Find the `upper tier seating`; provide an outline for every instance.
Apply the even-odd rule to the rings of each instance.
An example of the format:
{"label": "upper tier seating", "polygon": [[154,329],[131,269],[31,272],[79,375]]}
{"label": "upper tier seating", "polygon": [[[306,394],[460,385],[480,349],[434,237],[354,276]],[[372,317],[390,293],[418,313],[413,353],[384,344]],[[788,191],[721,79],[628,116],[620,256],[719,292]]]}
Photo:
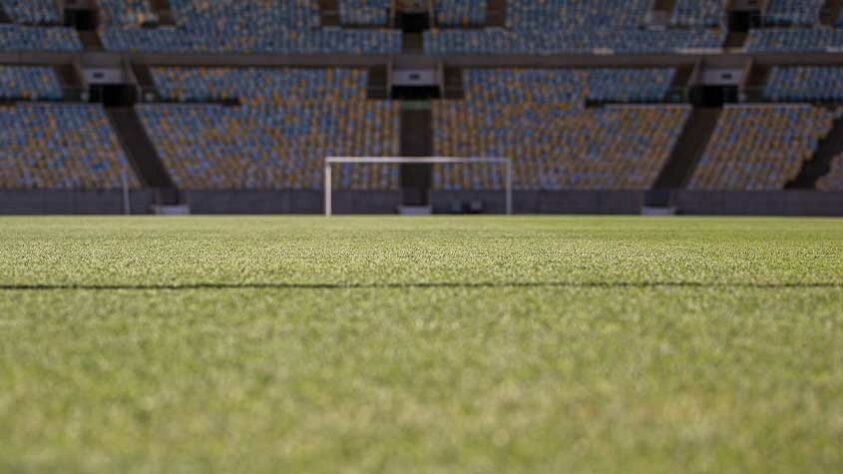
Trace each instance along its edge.
{"label": "upper tier seating", "polygon": [[70,52],[81,51],[83,47],[79,37],[73,29],[60,27],[29,26],[14,24],[0,24],[0,51],[19,52],[47,51],[52,52]]}
{"label": "upper tier seating", "polygon": [[774,67],[764,87],[764,98],[773,101],[843,101],[843,68],[839,67]]}
{"label": "upper tier seating", "polygon": [[340,8],[340,16],[342,24],[359,25],[387,25],[389,18],[389,9],[391,4],[391,0],[340,0],[339,4]]}
{"label": "upper tier seating", "polygon": [[53,25],[61,23],[60,13],[57,7],[55,0],[0,0],[0,5],[12,21],[19,24],[51,24]]}
{"label": "upper tier seating", "polygon": [[101,106],[92,105],[42,104],[31,104],[19,103],[13,106],[0,107],[0,165],[0,188],[83,189],[116,189],[122,186],[122,174],[126,171],[130,186],[138,187],[139,183],[130,168],[116,136]]}
{"label": "upper tier seating", "polygon": [[[288,69],[156,68],[151,72],[159,91],[167,99],[175,101],[207,101],[238,98],[243,106],[150,104],[137,107],[141,119],[176,184],[188,189],[321,189],[323,185],[323,161],[326,156],[395,156],[399,153],[400,103],[366,100],[366,72],[348,69]],[[397,166],[345,165],[336,167],[335,186],[341,189],[397,189],[399,175]]]}
{"label": "upper tier seating", "polygon": [[53,67],[11,66],[0,65],[0,100],[60,100],[63,96],[63,92]]}
{"label": "upper tier seating", "polygon": [[601,50],[609,50],[619,53],[669,52],[693,48],[721,48],[725,37],[725,30],[721,28],[673,28],[665,30],[647,30],[648,17],[653,8],[653,0],[592,0],[585,2],[578,0],[551,0],[540,2],[529,0],[510,0],[507,5],[507,29],[492,28],[481,30],[432,30],[425,33],[425,48],[429,54],[484,54],[495,53],[547,55],[556,54],[583,54]]}
{"label": "upper tier seating", "polygon": [[118,51],[173,52],[301,53],[391,53],[400,51],[400,31],[390,30],[320,28],[319,10],[314,0],[268,0],[257,2],[246,2],[242,0],[169,0],[177,22],[177,27],[140,28],[125,18],[147,17],[146,9],[133,9],[134,2],[107,0],[113,4],[101,36],[107,49]]}
{"label": "upper tier seating", "polygon": [[769,0],[768,7],[764,14],[764,20],[766,24],[781,25],[815,25],[819,23],[820,12],[825,0]]}
{"label": "upper tier seating", "polygon": [[436,17],[437,23],[443,25],[481,25],[486,23],[487,0],[438,0],[434,2],[434,10]]}
{"label": "upper tier seating", "polygon": [[100,10],[101,16],[101,21],[108,25],[123,26],[130,27],[128,26],[154,25],[158,23],[159,19],[152,9],[151,5],[148,0],[97,0],[97,4]]}
{"label": "upper tier seating", "polygon": [[742,105],[725,108],[689,185],[691,190],[739,190],[743,191],[780,190],[790,181],[796,178],[804,162],[812,157],[817,149],[818,141],[831,131],[834,114],[823,109],[804,105]]}
{"label": "upper tier seating", "polygon": [[[661,100],[671,85],[672,70],[523,70],[485,69],[466,71],[465,78],[467,93],[465,101],[442,101],[434,103],[434,150],[437,155],[507,157],[514,159],[514,188],[524,190],[594,189],[646,189],[651,187],[673,148],[690,114],[689,106],[613,106],[597,109],[584,109],[586,99],[598,97],[604,100]],[[500,189],[503,185],[503,170],[493,165],[436,165],[434,175],[434,188],[448,190],[477,189]]]}
{"label": "upper tier seating", "polygon": [[843,154],[834,157],[831,163],[831,169],[829,173],[821,178],[817,183],[817,189],[821,191],[839,191],[843,192]]}
{"label": "upper tier seating", "polygon": [[60,13],[55,0],[0,0],[3,10],[12,22],[8,24],[0,24],[0,51],[11,52],[31,52],[36,51],[65,52],[82,51],[82,45],[74,29],[54,25],[61,25]]}
{"label": "upper tier seating", "polygon": [[671,19],[671,24],[682,26],[705,27],[721,27],[725,21],[724,0],[676,0]]}
{"label": "upper tier seating", "polygon": [[751,52],[826,52],[830,50],[840,50],[843,46],[843,29],[835,29],[822,27],[814,28],[775,28],[755,29],[751,30],[746,45],[747,50]]}

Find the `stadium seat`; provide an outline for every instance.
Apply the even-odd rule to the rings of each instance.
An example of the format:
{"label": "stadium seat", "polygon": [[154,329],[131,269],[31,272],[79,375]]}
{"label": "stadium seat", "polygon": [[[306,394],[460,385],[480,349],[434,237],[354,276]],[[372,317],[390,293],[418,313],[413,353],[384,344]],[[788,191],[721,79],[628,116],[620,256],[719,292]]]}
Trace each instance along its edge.
{"label": "stadium seat", "polygon": [[[353,156],[396,156],[399,151],[399,103],[366,100],[366,73],[360,70],[344,69],[236,69],[214,68],[155,68],[152,73],[159,92],[166,100],[193,104],[150,104],[138,106],[139,116],[178,187],[188,189],[323,189],[323,159],[330,155]],[[334,185],[339,189],[374,189],[393,190],[398,188],[398,170],[396,166],[343,165],[338,168]],[[235,107],[206,104],[210,101],[238,98],[243,106]]]}
{"label": "stadium seat", "polygon": [[6,66],[0,65],[0,100],[60,100],[63,96],[62,88],[53,68],[49,67],[17,66]]}
{"label": "stadium seat", "polygon": [[94,105],[68,104],[31,104],[19,103],[9,107],[0,107],[0,165],[0,189],[36,188],[43,189],[113,189],[122,187],[122,174],[126,172],[131,187],[139,187],[139,183],[131,169],[115,134],[102,107]]}
{"label": "stadium seat", "polygon": [[781,190],[790,181],[796,178],[804,162],[812,157],[816,151],[820,139],[828,134],[832,128],[833,114],[827,110],[803,104],[789,105],[764,104],[732,106],[725,108],[689,185],[691,190],[737,190],[746,191]]}
{"label": "stadium seat", "polygon": [[[169,0],[178,25],[153,28],[140,28],[143,24],[157,21],[144,0],[128,2],[117,0],[107,0],[107,14],[100,35],[107,50],[116,51],[171,52],[301,53],[351,53],[358,54],[393,53],[401,51],[401,36],[398,30],[321,28],[317,2],[293,0],[271,0],[263,2],[245,2],[241,0]],[[375,7],[364,14],[347,18],[349,22],[386,20],[373,18]],[[341,10],[348,13],[345,3],[341,3]],[[380,2],[368,1],[366,5],[376,5]]]}
{"label": "stadium seat", "polygon": [[[458,156],[507,157],[513,159],[515,188],[523,190],[596,189],[646,189],[651,186],[671,152],[690,114],[689,106],[663,106],[617,105],[595,109],[585,109],[586,99],[620,102],[662,100],[669,89],[673,76],[671,69],[558,70],[502,69],[477,69],[465,71],[466,99],[462,101],[441,101],[434,104],[434,149],[438,156]],[[479,164],[474,166],[436,165],[434,175],[434,187],[442,190],[499,189],[503,187],[503,170],[494,165]]]}
{"label": "stadium seat", "polygon": [[797,101],[801,102],[814,101],[843,101],[843,68],[839,67],[774,67],[764,87],[764,98],[771,101]]}

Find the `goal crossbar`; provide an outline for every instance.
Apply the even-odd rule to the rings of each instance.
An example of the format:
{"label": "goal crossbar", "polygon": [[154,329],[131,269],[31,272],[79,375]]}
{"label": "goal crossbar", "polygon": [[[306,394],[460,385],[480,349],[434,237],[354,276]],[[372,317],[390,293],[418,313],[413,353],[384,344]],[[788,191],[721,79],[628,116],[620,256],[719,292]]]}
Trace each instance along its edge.
{"label": "goal crossbar", "polygon": [[505,165],[505,176],[506,210],[507,215],[511,215],[513,208],[512,189],[513,177],[512,162],[511,158],[491,157],[349,157],[334,156],[325,158],[324,172],[325,186],[324,184],[325,216],[332,216],[332,165],[337,164],[484,164],[494,164]]}

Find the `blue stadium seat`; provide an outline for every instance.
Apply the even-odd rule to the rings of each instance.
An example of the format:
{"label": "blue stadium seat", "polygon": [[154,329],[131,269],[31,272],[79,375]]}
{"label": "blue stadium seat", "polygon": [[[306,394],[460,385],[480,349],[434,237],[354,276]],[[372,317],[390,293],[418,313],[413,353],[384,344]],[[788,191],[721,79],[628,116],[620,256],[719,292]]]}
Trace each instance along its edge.
{"label": "blue stadium seat", "polygon": [[[144,125],[177,185],[187,189],[321,189],[323,185],[323,159],[331,155],[356,156],[396,156],[399,151],[400,114],[398,102],[366,100],[366,75],[365,71],[346,69],[282,69],[154,68],[152,73],[159,92],[168,100],[193,104],[150,104],[137,107]],[[374,189],[393,190],[398,188],[398,167],[389,165],[345,165],[338,167],[335,184],[338,189]],[[238,98],[243,106],[233,107],[196,103]]]}
{"label": "blue stadium seat", "polygon": [[18,99],[29,100],[60,100],[63,96],[63,91],[53,68],[49,67],[17,66],[6,66],[0,65],[0,100],[14,100]]}
{"label": "blue stadium seat", "polygon": [[0,165],[0,189],[28,188],[55,189],[113,189],[122,187],[122,175],[126,172],[131,187],[139,187],[139,182],[133,173],[102,107],[93,105],[67,104],[29,104],[19,103],[12,107],[0,107]]}
{"label": "blue stadium seat", "polygon": [[[441,101],[434,103],[434,152],[443,156],[463,156],[508,157],[514,160],[515,188],[525,190],[592,189],[646,189],[651,187],[674,146],[690,114],[690,106],[663,106],[617,105],[594,109],[585,109],[586,99],[616,102],[662,100],[671,86],[674,72],[669,69],[606,69],[584,70],[558,69],[472,69],[465,72],[466,97],[465,101]],[[434,187],[442,190],[499,189],[503,186],[503,171],[496,165],[479,164],[474,166],[436,165],[434,175]]]}

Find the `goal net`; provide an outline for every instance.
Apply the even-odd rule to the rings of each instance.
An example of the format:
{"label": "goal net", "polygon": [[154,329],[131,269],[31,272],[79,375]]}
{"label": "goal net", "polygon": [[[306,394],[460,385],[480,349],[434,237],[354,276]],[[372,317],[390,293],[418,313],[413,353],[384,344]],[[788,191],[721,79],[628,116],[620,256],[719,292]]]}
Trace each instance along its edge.
{"label": "goal net", "polygon": [[332,216],[332,200],[333,188],[332,169],[334,164],[349,164],[372,165],[395,164],[456,164],[469,165],[486,163],[487,164],[495,164],[504,166],[505,170],[504,186],[506,214],[511,215],[513,211],[513,199],[512,186],[513,182],[512,161],[508,158],[482,157],[402,157],[326,157],[324,168],[324,207],[326,216]]}

